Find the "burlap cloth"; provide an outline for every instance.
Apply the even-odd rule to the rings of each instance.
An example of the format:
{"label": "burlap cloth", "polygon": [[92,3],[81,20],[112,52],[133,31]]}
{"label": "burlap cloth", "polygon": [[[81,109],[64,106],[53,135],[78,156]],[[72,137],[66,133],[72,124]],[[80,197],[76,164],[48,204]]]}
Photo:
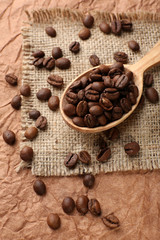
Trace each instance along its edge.
{"label": "burlap cloth", "polygon": [[[103,133],[99,134],[86,134],[77,132],[68,127],[62,118],[60,111],[52,112],[48,107],[47,103],[40,102],[36,97],[36,93],[43,87],[51,88],[52,94],[60,97],[65,87],[77,76],[91,67],[88,59],[91,54],[95,54],[99,56],[101,63],[113,63],[113,53],[116,51],[123,51],[127,53],[129,57],[129,63],[131,64],[137,61],[145,55],[154,45],[159,39],[160,24],[157,16],[150,14],[128,14],[130,15],[121,14],[117,15],[97,12],[93,13],[95,17],[95,24],[91,32],[91,38],[85,41],[79,40],[78,33],[83,26],[81,19],[82,15],[80,12],[68,10],[52,9],[54,10],[44,10],[34,11],[31,15],[27,12],[30,22],[30,26],[23,28],[22,32],[23,36],[23,83],[28,83],[31,87],[32,92],[31,97],[23,99],[21,115],[22,123],[22,135],[21,148],[25,145],[31,146],[34,151],[34,159],[31,167],[33,174],[43,176],[55,175],[60,176],[81,174],[91,172],[94,174],[101,172],[121,171],[147,169],[156,169],[160,167],[160,153],[159,149],[160,133],[159,135],[160,123],[159,104],[151,104],[146,99],[144,107],[138,107],[131,117],[118,127],[120,131],[120,139],[115,142],[107,141],[106,137]],[[63,55],[71,60],[71,68],[68,70],[60,70],[56,68],[50,72],[44,69],[36,69],[32,64],[33,59],[32,53],[38,49],[44,50],[46,56],[51,56],[51,51],[54,46],[62,47]],[[123,32],[120,38],[112,34],[108,35],[103,34],[99,29],[98,25],[105,19],[109,22],[115,17],[122,18],[131,18],[133,22],[133,32]],[[24,137],[24,133],[27,127],[35,125],[33,121],[29,119],[28,111],[33,108],[37,108],[48,121],[48,128],[44,131],[40,131],[38,137],[31,142]],[[77,153],[82,150],[86,150],[91,154],[92,162],[88,167],[80,162],[74,170],[68,170],[64,165],[64,158],[68,152],[73,152]],[[112,154],[111,158],[105,163],[100,163],[95,159],[98,153],[99,147],[98,143],[100,135],[104,137],[108,144],[111,148]],[[138,155],[131,158],[126,155],[123,147],[127,142],[136,141],[140,144],[141,149]],[[52,73],[57,74],[63,77],[64,83],[62,90],[57,89],[51,86],[47,82],[47,77]],[[160,68],[156,67],[152,69],[154,77],[154,86],[160,93]],[[74,40],[79,41],[81,46],[80,52],[75,55],[69,51],[69,44]],[[140,45],[140,52],[136,53],[129,50],[127,42],[134,38]],[[56,39],[49,37],[45,32],[45,26],[51,25],[56,29],[57,33]],[[25,163],[21,163],[20,167],[24,167]]]}

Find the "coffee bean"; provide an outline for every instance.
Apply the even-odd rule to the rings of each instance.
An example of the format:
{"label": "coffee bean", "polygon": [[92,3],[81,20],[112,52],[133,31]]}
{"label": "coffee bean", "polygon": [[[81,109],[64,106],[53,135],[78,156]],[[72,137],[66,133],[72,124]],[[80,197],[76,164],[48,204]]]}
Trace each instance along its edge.
{"label": "coffee bean", "polygon": [[133,73],[132,72],[128,70],[125,74],[128,78],[130,82],[131,80],[132,82],[133,77]]}
{"label": "coffee bean", "polygon": [[158,93],[155,88],[151,87],[149,89],[148,87],[145,91],[145,95],[148,100],[152,103],[157,103],[159,101],[159,97]]}
{"label": "coffee bean", "polygon": [[137,97],[135,97],[133,92],[129,92],[127,95],[127,98],[131,104],[132,105],[136,104],[137,99],[135,98]]}
{"label": "coffee bean", "polygon": [[89,14],[88,14],[84,16],[83,19],[83,23],[85,27],[90,28],[93,26],[94,20],[93,16],[92,16]]}
{"label": "coffee bean", "polygon": [[117,120],[121,118],[123,114],[123,111],[121,107],[120,107],[117,106],[113,108],[112,113],[112,119],[113,121]]}
{"label": "coffee bean", "polygon": [[59,214],[56,214],[50,213],[47,218],[47,223],[50,228],[55,230],[59,228],[60,228],[61,223],[60,218],[58,215]]}
{"label": "coffee bean", "polygon": [[112,213],[113,214],[110,214],[102,218],[102,220],[105,226],[109,227],[110,229],[114,229],[120,226],[120,223],[118,218]]}
{"label": "coffee bean", "polygon": [[23,161],[28,162],[32,162],[33,154],[33,149],[32,148],[28,146],[24,146],[21,150],[20,153],[20,157]]}
{"label": "coffee bean", "polygon": [[122,70],[118,68],[113,68],[109,71],[108,75],[113,79],[115,76],[120,75],[122,74]]}
{"label": "coffee bean", "polygon": [[126,53],[122,52],[115,52],[114,55],[114,59],[118,62],[127,63],[128,61],[128,55]]}
{"label": "coffee bean", "polygon": [[99,74],[95,73],[91,73],[89,77],[90,82],[99,81],[103,80],[102,79],[102,76]]}
{"label": "coffee bean", "polygon": [[85,127],[86,126],[83,118],[81,117],[74,117],[72,120],[74,124],[80,127]]}
{"label": "coffee bean", "polygon": [[56,67],[58,67],[60,69],[66,69],[70,68],[71,63],[69,59],[65,58],[61,57],[63,58],[59,58],[55,61]]}
{"label": "coffee bean", "polygon": [[90,91],[90,89],[85,92],[85,96],[88,100],[93,101],[97,101],[99,98],[99,92],[96,91],[91,89]]}
{"label": "coffee bean", "polygon": [[113,99],[113,101],[118,99],[120,95],[119,91],[115,88],[107,88],[103,91],[102,96],[104,96],[108,99],[112,101]]}
{"label": "coffee bean", "polygon": [[68,116],[70,117],[76,115],[76,107],[72,104],[65,104],[63,108],[64,113]]}
{"label": "coffee bean", "polygon": [[128,47],[133,51],[139,51],[140,47],[138,43],[136,41],[132,40],[128,42]]}
{"label": "coffee bean", "polygon": [[3,132],[3,138],[6,143],[10,145],[13,145],[15,142],[16,141],[15,134],[14,132],[10,130],[7,130]]}
{"label": "coffee bean", "polygon": [[66,100],[69,102],[67,103],[76,104],[78,103],[78,94],[75,93],[71,91],[68,91],[66,94]]}
{"label": "coffee bean", "polygon": [[90,128],[95,127],[97,125],[97,121],[96,117],[91,115],[92,114],[87,114],[86,116],[85,114],[84,121],[85,125]]}
{"label": "coffee bean", "polygon": [[111,121],[112,117],[112,116],[111,112],[105,111],[104,110],[104,114],[106,118],[110,121]]}
{"label": "coffee bean", "polygon": [[[113,80],[109,77],[111,76],[103,76],[102,78],[104,82],[105,87],[110,88],[114,87],[114,83]],[[119,75],[118,74],[118,76],[119,76]]]}
{"label": "coffee bean", "polygon": [[48,36],[52,37],[56,37],[56,31],[53,27],[49,26],[45,28],[45,32],[46,32]]}
{"label": "coffee bean", "polygon": [[111,23],[111,27],[112,33],[116,35],[120,35],[121,33],[122,25],[121,24],[121,20],[120,22],[117,18],[115,21],[114,19]]}
{"label": "coffee bean", "polygon": [[91,108],[93,106],[99,105],[99,102],[88,102],[88,107]]}
{"label": "coffee bean", "polygon": [[51,96],[49,99],[48,103],[48,107],[53,111],[57,110],[57,109],[59,106],[59,100],[58,96]]}
{"label": "coffee bean", "polygon": [[46,55],[45,54],[43,51],[39,50],[36,51],[31,55],[35,58],[42,58]]}
{"label": "coffee bean", "polygon": [[36,95],[39,100],[44,101],[48,100],[51,96],[51,92],[50,89],[46,88],[43,88],[39,90]]}
{"label": "coffee bean", "polygon": [[80,161],[85,164],[89,164],[91,160],[91,158],[90,154],[86,151],[83,151],[79,152],[78,156]]}
{"label": "coffee bean", "polygon": [[153,75],[151,74],[146,74],[144,77],[144,85],[147,87],[151,87],[153,83]]}
{"label": "coffee bean", "polygon": [[131,104],[129,100],[125,98],[123,98],[120,100],[120,104],[124,112],[127,113],[131,110]]}
{"label": "coffee bean", "polygon": [[92,66],[96,66],[100,64],[100,62],[99,58],[95,55],[91,55],[89,58],[90,63]]}
{"label": "coffee bean", "polygon": [[69,45],[69,50],[74,53],[78,53],[80,49],[80,43],[75,41],[73,42]]}
{"label": "coffee bean", "polygon": [[95,116],[99,116],[103,114],[103,108],[100,106],[98,105],[94,105],[96,106],[92,106],[89,110],[90,113]]}
{"label": "coffee bean", "polygon": [[105,22],[102,22],[99,26],[100,30],[104,33],[107,34],[111,33],[111,29],[110,25]]}
{"label": "coffee bean", "polygon": [[79,33],[80,34],[78,34],[81,39],[83,40],[87,40],[91,35],[91,33],[89,29],[87,28],[82,28]]}
{"label": "coffee bean", "polygon": [[29,116],[30,118],[35,120],[40,116],[40,112],[38,110],[34,109],[33,109],[29,111]]}
{"label": "coffee bean", "polygon": [[76,108],[76,112],[79,117],[83,117],[87,114],[88,110],[88,105],[86,101],[80,101],[77,106]]}
{"label": "coffee bean", "polygon": [[19,110],[21,106],[21,96],[17,95],[13,97],[11,101],[11,105],[14,109]]}
{"label": "coffee bean", "polygon": [[123,63],[121,62],[116,62],[110,66],[110,70],[111,69],[117,68],[123,71],[124,69]]}
{"label": "coffee bean", "polygon": [[53,86],[58,88],[62,87],[63,83],[63,78],[58,75],[52,74],[48,77],[47,81],[49,84]]}
{"label": "coffee bean", "polygon": [[24,135],[27,139],[32,140],[36,137],[37,137],[38,133],[38,132],[37,128],[33,127],[28,127],[26,130]]}
{"label": "coffee bean", "polygon": [[81,197],[80,195],[77,199],[76,204],[76,208],[78,212],[84,215],[88,212],[88,204],[89,200],[87,196],[83,195]]}
{"label": "coffee bean", "polygon": [[54,59],[57,59],[62,57],[63,55],[61,48],[57,47],[54,47],[52,50],[52,55]]}
{"label": "coffee bean", "polygon": [[103,82],[93,82],[92,87],[92,89],[98,91],[98,92],[102,92],[104,90],[105,86]]}
{"label": "coffee bean", "polygon": [[47,120],[46,117],[43,116],[39,116],[36,121],[35,124],[35,126],[41,130],[44,130],[45,129],[47,124]]}
{"label": "coffee bean", "polygon": [[62,207],[64,212],[68,214],[70,214],[74,211],[75,205],[75,204],[74,200],[70,197],[65,197],[62,203]]}
{"label": "coffee bean", "polygon": [[105,162],[110,158],[111,154],[111,149],[107,147],[103,149],[101,149],[96,158],[99,162]]}
{"label": "coffee bean", "polygon": [[107,119],[103,113],[102,115],[97,117],[97,118],[99,125],[104,126],[107,124]]}
{"label": "coffee bean", "polygon": [[80,100],[80,101],[85,99],[85,92],[82,88],[78,93],[77,95],[79,100]]}
{"label": "coffee bean", "polygon": [[33,186],[33,188],[37,195],[45,195],[46,193],[46,188],[45,183],[41,180],[35,180]]}
{"label": "coffee bean", "polygon": [[139,91],[136,85],[132,84],[128,86],[128,91],[133,93],[136,98],[138,97],[139,93]]}
{"label": "coffee bean", "polygon": [[115,86],[116,88],[121,90],[125,88],[129,83],[129,81],[128,77],[124,74],[122,74],[117,80],[115,84]]}
{"label": "coffee bean", "polygon": [[13,86],[17,85],[18,78],[16,77],[18,76],[16,76],[12,73],[5,75],[5,79],[9,84]]}
{"label": "coffee bean", "polygon": [[108,139],[112,141],[117,140],[119,138],[120,134],[120,133],[118,129],[119,128],[113,127],[115,128],[112,128],[104,132]]}
{"label": "coffee bean", "polygon": [[108,111],[112,110],[113,106],[112,102],[106,97],[104,93],[102,93],[100,97],[99,103],[101,107],[102,105],[102,108]]}
{"label": "coffee bean", "polygon": [[71,86],[70,85],[70,89],[75,90],[80,88],[81,86],[81,82],[82,81],[78,80],[74,82],[73,82]]}
{"label": "coffee bean", "polygon": [[104,65],[100,65],[99,68],[100,71],[102,75],[105,75],[103,76],[107,75],[110,69],[109,66]]}
{"label": "coffee bean", "polygon": [[88,82],[88,77],[87,76],[83,76],[80,80],[82,85],[82,88],[85,88],[87,86]]}
{"label": "coffee bean", "polygon": [[43,66],[43,64],[44,58],[35,58],[34,62],[33,60],[33,65],[38,68],[42,68]]}
{"label": "coffee bean", "polygon": [[43,62],[43,66],[46,67],[47,70],[52,70],[55,66],[55,62],[54,58],[50,57],[46,57],[48,58],[44,58]]}
{"label": "coffee bean", "polygon": [[98,141],[98,145],[100,149],[104,149],[107,148],[107,144],[103,137],[100,135],[99,136]]}
{"label": "coffee bean", "polygon": [[83,179],[83,182],[84,186],[89,187],[87,188],[92,188],[94,184],[95,180],[95,177],[91,174],[86,174]]}
{"label": "coffee bean", "polygon": [[30,96],[30,94],[31,90],[29,85],[27,84],[25,84],[21,86],[20,91],[21,95],[22,95],[26,97]]}
{"label": "coffee bean", "polygon": [[64,165],[69,168],[74,168],[76,166],[78,159],[78,155],[77,154],[69,153],[66,157],[64,161]]}
{"label": "coffee bean", "polygon": [[131,31],[132,29],[132,22],[129,21],[131,20],[126,19],[122,19],[121,23],[122,25],[122,29],[125,31]]}
{"label": "coffee bean", "polygon": [[101,209],[99,201],[96,199],[90,199],[88,203],[88,206],[89,210],[91,213],[92,214],[96,216],[99,216],[101,213]]}
{"label": "coffee bean", "polygon": [[124,146],[124,148],[125,152],[130,156],[134,156],[135,155],[139,152],[140,148],[139,144],[136,142],[132,142],[127,144]]}

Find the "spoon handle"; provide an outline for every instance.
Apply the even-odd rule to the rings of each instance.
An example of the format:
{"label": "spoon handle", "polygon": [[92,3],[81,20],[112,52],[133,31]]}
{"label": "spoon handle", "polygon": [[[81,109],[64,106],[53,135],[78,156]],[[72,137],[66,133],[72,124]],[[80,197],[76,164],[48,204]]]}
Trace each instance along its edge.
{"label": "spoon handle", "polygon": [[158,41],[156,45],[142,58],[136,63],[132,66],[134,66],[134,71],[141,73],[155,65],[160,63],[160,41]]}

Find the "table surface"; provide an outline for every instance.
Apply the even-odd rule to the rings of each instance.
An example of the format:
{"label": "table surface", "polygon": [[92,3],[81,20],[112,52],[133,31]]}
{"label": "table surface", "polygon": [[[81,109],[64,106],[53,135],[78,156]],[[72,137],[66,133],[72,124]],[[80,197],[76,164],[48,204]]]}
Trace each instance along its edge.
{"label": "table surface", "polygon": [[[101,174],[96,177],[96,182],[94,188],[88,191],[83,185],[81,177],[56,177],[42,178],[46,184],[47,188],[47,195],[43,197],[36,196],[32,186],[36,177],[31,175],[30,170],[24,170],[17,174],[15,170],[20,161],[19,155],[20,119],[20,111],[16,111],[11,108],[10,104],[12,97],[19,93],[19,89],[21,80],[22,60],[22,43],[21,28],[26,20],[25,10],[31,10],[39,8],[62,7],[69,7],[73,9],[90,10],[106,10],[110,12],[142,11],[159,12],[160,6],[156,0],[117,0],[113,1],[107,0],[83,0],[79,1],[75,0],[33,0],[1,0],[0,9],[0,27],[1,31],[0,48],[0,84],[1,88],[0,101],[0,188],[0,197],[1,201],[0,210],[0,240],[9,240],[13,239],[20,240],[24,239],[27,240],[33,239],[38,240],[63,239],[81,239],[85,240],[96,239],[118,240],[160,239],[160,223],[159,219],[160,209],[159,195],[160,189],[160,176],[159,171],[140,173],[123,173]],[[89,213],[85,216],[81,216],[75,211],[70,217],[62,212],[61,203],[65,196],[71,196],[75,201],[78,195],[87,194],[89,198],[97,198],[101,204],[103,215],[113,212],[120,219],[121,225],[120,229],[113,231],[106,228],[103,224],[100,218],[93,217]],[[46,220],[47,216],[51,211],[60,214],[62,224],[60,229],[56,231],[51,230],[47,225]],[[16,133],[17,140],[14,147],[6,145],[2,138],[2,132],[9,128]],[[7,84],[4,79],[5,73],[13,72],[19,77],[19,85],[16,87],[12,87]]]}

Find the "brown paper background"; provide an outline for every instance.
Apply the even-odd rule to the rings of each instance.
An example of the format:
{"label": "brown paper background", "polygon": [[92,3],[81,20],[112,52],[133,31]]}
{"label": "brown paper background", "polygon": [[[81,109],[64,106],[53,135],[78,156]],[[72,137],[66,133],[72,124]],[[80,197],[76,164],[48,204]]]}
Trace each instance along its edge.
{"label": "brown paper background", "polygon": [[[88,197],[96,197],[100,202],[102,206],[102,210],[104,214],[114,212],[119,218],[121,222],[121,228],[117,231],[110,231],[102,224],[100,218],[95,218],[88,214],[84,217],[81,216],[75,211],[71,217],[64,214],[61,208],[61,202],[65,195],[71,196],[76,200],[77,195],[87,192],[82,183],[82,179],[78,177],[69,177],[59,178],[57,177],[43,178],[47,186],[47,194],[44,198],[36,196],[32,189],[32,185],[35,177],[31,175],[30,170],[25,170],[17,174],[15,170],[20,161],[19,156],[19,139],[17,142],[14,148],[5,144],[2,139],[2,132],[7,128],[12,129],[16,134],[18,140],[19,138],[20,128],[20,111],[14,111],[9,104],[13,96],[18,93],[19,87],[10,87],[4,80],[4,76],[7,72],[14,71],[18,76],[21,81],[22,47],[22,38],[20,31],[23,21],[27,19],[24,12],[24,9],[30,10],[41,7],[66,7],[77,8],[85,10],[90,9],[100,9],[117,12],[127,11],[146,10],[155,12],[159,12],[160,8],[158,1],[139,1],[135,0],[107,1],[102,0],[92,1],[60,1],[56,0],[52,1],[40,0],[35,1],[5,0],[0,1],[0,27],[1,31],[0,48],[0,84],[1,88],[0,101],[0,187],[0,197],[1,201],[0,208],[0,240],[29,240],[33,239],[37,240],[66,239],[83,239],[88,240],[92,239],[109,240],[145,240],[149,239],[158,240],[160,237],[160,224],[159,220],[160,208],[159,200],[160,184],[160,180],[159,171],[147,172],[142,174],[132,173],[127,173],[101,174],[96,177],[96,183],[94,188],[88,192]],[[51,212],[55,212],[59,213],[62,221],[62,227],[57,231],[53,231],[47,227],[46,220],[47,214]]]}

